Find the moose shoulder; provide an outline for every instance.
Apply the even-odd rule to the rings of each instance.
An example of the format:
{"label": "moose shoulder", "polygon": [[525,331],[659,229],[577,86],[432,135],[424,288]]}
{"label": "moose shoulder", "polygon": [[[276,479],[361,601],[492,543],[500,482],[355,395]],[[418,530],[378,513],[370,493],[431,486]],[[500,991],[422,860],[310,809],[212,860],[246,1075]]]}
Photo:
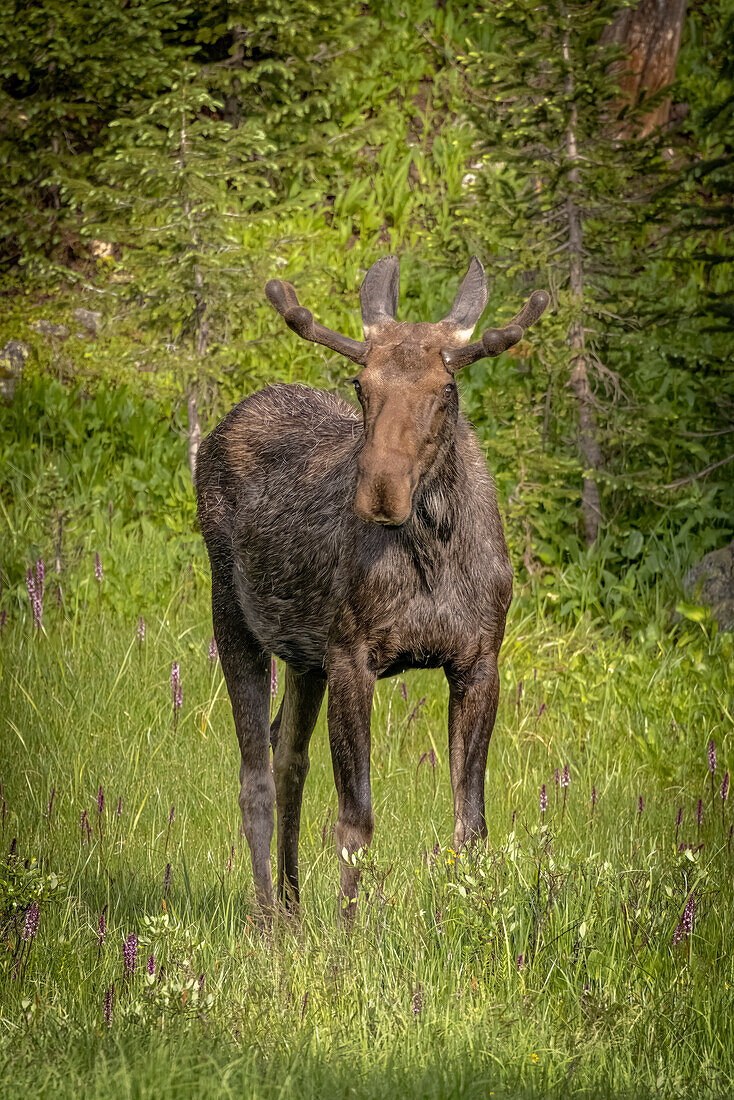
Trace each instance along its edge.
{"label": "moose shoulder", "polygon": [[[237,405],[201,445],[196,476],[200,523],[211,561],[214,629],[241,749],[240,800],[243,828],[250,846],[257,899],[266,914],[273,907],[270,848],[277,802],[278,897],[291,907],[298,904],[298,838],[309,743],[327,685],[329,735],[339,807],[335,838],[341,866],[341,893],[347,918],[354,912],[359,874],[347,857],[371,841],[374,826],[370,790],[370,714],[375,680],[410,668],[443,667],[449,683],[449,755],[455,814],[454,847],[485,835],[484,774],[499,692],[497,661],[512,591],[512,573],[493,487],[472,428],[459,411],[454,373],[462,366],[511,347],[546,307],[548,295],[537,290],[511,324],[468,343],[488,298],[483,267],[473,258],[449,315],[437,324],[396,322],[399,262],[390,256],[371,267],[360,290],[365,341],[357,341],[320,326],[299,302],[291,284],[273,280],[265,288],[270,301],[299,336],[337,350],[362,368],[353,380],[363,416],[340,398],[299,385],[271,385]],[[283,704],[269,727],[269,670],[271,653],[287,665]]]}

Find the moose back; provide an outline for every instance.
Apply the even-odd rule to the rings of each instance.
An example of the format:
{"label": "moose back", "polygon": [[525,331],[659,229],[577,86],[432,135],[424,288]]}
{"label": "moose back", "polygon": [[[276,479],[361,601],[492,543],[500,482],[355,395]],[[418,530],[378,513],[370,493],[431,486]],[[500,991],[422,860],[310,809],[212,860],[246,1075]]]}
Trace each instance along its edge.
{"label": "moose back", "polygon": [[[462,367],[513,346],[545,309],[549,295],[537,289],[513,322],[468,342],[488,300],[483,265],[474,257],[448,316],[438,323],[397,322],[399,262],[386,256],[370,268],[360,290],[364,342],[324,328],[299,303],[292,285],[275,279],[266,285],[266,297],[298,336],[333,349],[359,366],[353,382],[362,411],[332,394],[298,385],[271,385],[239,403],[202,443],[196,469],[199,519],[211,562],[214,632],[231,702],[241,754],[239,805],[250,849],[257,900],[266,917],[274,905],[270,850],[277,804],[277,895],[291,909],[298,904],[298,840],[309,743],[327,686],[329,739],[338,798],[336,846],[341,868],[341,899],[347,920],[354,915],[359,874],[351,855],[371,842],[374,828],[370,781],[371,709],[375,680],[413,668],[443,667],[449,686],[449,756],[455,820],[454,848],[486,835],[484,775],[500,690],[497,663],[512,591],[512,572],[493,486],[473,430],[459,410],[455,373]],[[284,700],[271,727],[269,720],[271,654],[286,663]]]}

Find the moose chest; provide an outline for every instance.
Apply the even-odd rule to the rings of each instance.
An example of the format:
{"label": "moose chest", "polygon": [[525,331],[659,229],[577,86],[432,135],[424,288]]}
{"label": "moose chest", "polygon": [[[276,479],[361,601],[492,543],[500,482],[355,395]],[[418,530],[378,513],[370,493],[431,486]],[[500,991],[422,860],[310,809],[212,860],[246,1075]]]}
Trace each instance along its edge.
{"label": "moose chest", "polygon": [[379,532],[381,537],[356,548],[350,559],[351,571],[331,625],[330,642],[365,647],[369,666],[378,677],[394,675],[407,669],[439,667],[462,659],[481,647],[484,639],[493,636],[501,619],[502,625],[511,587],[511,567],[488,546],[456,538],[442,545],[430,538],[413,539],[393,532]]}

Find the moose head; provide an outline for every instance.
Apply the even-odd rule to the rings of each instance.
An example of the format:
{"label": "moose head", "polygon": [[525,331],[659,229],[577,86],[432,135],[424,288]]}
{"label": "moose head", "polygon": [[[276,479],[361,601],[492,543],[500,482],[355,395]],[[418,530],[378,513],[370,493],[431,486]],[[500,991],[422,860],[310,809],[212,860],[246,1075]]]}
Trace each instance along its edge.
{"label": "moose head", "polygon": [[536,289],[523,308],[505,327],[486,330],[479,341],[469,342],[488,299],[485,271],[479,259],[473,257],[448,316],[436,323],[412,323],[396,321],[399,292],[399,259],[392,255],[378,260],[368,271],[359,292],[365,340],[358,341],[318,324],[310,311],[300,305],[293,285],[274,279],[266,284],[266,297],[298,336],[340,353],[363,368],[352,381],[364,414],[364,445],[359,455],[354,509],[360,520],[399,527],[411,516],[415,491],[421,478],[426,476],[450,441],[459,414],[455,372],[485,357],[495,357],[519,342],[525,330],[539,318],[549,303],[549,294]]}

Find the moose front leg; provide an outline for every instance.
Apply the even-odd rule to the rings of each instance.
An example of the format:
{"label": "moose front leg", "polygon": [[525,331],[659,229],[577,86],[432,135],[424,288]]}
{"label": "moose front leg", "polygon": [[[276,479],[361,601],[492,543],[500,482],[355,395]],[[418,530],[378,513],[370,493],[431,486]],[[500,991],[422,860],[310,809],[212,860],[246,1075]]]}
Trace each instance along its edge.
{"label": "moose front leg", "polygon": [[228,587],[220,583],[217,573],[213,572],[212,598],[214,633],[231,703],[241,755],[239,804],[241,809],[242,825],[250,850],[256,896],[262,914],[267,921],[272,914],[274,904],[270,850],[274,824],[275,788],[270,766],[270,729],[269,725],[270,683],[270,661],[241,620]]}
{"label": "moose front leg", "polygon": [[336,828],[336,847],[341,866],[340,885],[340,905],[345,922],[351,922],[355,914],[360,871],[350,862],[354,853],[371,843],[374,827],[371,799],[370,772],[370,755],[371,743],[370,724],[375,678],[360,655],[347,650],[331,650],[328,663],[328,727],[335,782],[338,798],[338,814]]}
{"label": "moose front leg", "polygon": [[449,756],[454,805],[454,847],[457,852],[463,846],[487,835],[484,783],[489,744],[495,721],[499,695],[499,679],[495,657],[485,657],[468,672],[450,667],[445,669],[449,685]]}

